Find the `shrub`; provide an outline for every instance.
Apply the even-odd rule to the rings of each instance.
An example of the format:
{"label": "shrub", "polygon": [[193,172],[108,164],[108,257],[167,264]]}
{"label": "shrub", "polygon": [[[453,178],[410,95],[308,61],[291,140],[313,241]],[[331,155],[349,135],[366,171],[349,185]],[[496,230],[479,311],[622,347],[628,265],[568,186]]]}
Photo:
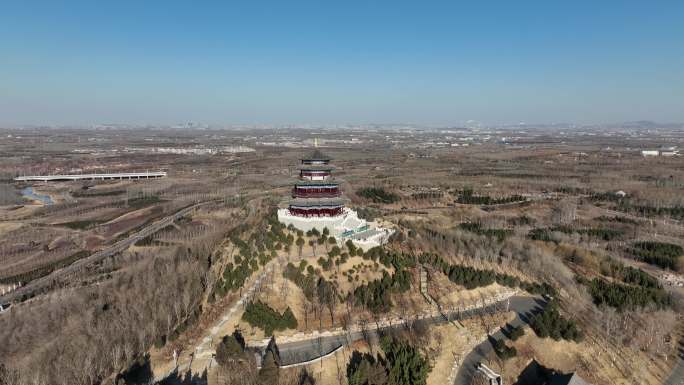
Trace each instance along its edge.
{"label": "shrub", "polygon": [[293,329],[297,327],[297,322],[290,308],[288,307],[283,314],[281,314],[260,301],[248,303],[242,318],[251,325],[263,329],[266,335],[272,335],[274,331],[278,330]]}
{"label": "shrub", "polygon": [[565,339],[579,342],[584,337],[574,321],[566,319],[561,315],[555,302],[550,302],[541,313],[533,316],[530,325],[533,330],[539,337],[544,338],[550,337],[556,340]]}
{"label": "shrub", "polygon": [[525,333],[524,328],[521,326],[517,326],[512,329],[510,333],[510,338],[514,341],[515,341],[522,337]]}
{"label": "shrub", "polygon": [[388,378],[387,369],[385,365],[385,362],[380,359],[376,360],[373,356],[367,353],[362,354],[355,350],[347,366],[347,377],[349,385],[383,385],[387,383]]}
{"label": "shrub", "polygon": [[502,360],[506,360],[514,357],[517,355],[517,351],[514,347],[510,347],[505,344],[504,340],[497,340],[494,344],[494,350],[498,357],[502,359]]}

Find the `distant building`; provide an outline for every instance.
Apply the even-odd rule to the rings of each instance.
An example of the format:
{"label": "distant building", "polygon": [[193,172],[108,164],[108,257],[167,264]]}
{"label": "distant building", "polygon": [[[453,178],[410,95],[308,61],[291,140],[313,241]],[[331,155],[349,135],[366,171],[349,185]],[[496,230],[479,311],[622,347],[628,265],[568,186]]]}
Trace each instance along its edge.
{"label": "distant building", "polygon": [[228,146],[221,149],[220,151],[224,153],[240,153],[255,152],[255,149],[250,147],[240,145],[238,146]]}
{"label": "distant building", "polygon": [[667,148],[669,149],[659,150],[642,150],[641,152],[642,156],[647,157],[658,157],[656,156],[671,157],[677,156],[679,155],[679,151],[673,148]]}

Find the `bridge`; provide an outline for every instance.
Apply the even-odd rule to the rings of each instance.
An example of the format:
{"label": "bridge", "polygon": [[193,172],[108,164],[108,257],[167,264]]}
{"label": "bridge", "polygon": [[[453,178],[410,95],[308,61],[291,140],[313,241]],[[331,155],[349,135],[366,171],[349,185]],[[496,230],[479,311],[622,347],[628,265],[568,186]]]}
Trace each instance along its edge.
{"label": "bridge", "polygon": [[52,175],[24,176],[14,178],[14,181],[22,182],[37,181],[47,182],[50,181],[66,181],[89,180],[121,180],[144,179],[150,179],[166,177],[168,173],[161,171],[155,172],[119,173],[87,174]]}

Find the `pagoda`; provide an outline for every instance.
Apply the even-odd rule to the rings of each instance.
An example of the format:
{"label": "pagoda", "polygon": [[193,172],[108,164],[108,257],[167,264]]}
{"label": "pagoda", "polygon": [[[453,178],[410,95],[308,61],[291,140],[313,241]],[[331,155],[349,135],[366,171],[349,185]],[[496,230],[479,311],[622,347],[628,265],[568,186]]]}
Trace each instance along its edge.
{"label": "pagoda", "polygon": [[303,231],[308,231],[315,228],[320,231],[327,227],[331,235],[342,241],[349,239],[359,247],[368,248],[379,245],[385,242],[393,230],[380,228],[376,226],[371,227],[367,221],[359,217],[356,211],[346,207],[339,182],[333,177],[334,167],[330,164],[331,159],[316,148],[312,154],[303,158],[298,166],[298,177],[291,191],[290,197],[277,212],[279,222]]}
{"label": "pagoda", "polygon": [[315,150],[313,154],[301,160],[299,171],[299,179],[296,183],[292,191],[292,199],[289,204],[288,208],[290,215],[305,217],[332,217],[342,215],[344,211],[344,202],[341,197],[341,191],[339,185],[332,176],[333,167],[330,164],[330,157],[323,155],[319,150]]}

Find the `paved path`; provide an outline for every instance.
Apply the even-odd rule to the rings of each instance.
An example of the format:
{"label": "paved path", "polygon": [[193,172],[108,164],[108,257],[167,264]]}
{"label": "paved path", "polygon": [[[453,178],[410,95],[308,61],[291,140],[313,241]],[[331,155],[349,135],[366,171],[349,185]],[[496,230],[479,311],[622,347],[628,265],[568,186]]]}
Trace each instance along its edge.
{"label": "paved path", "polygon": [[663,385],[684,385],[684,339],[681,339],[679,345],[679,352],[678,356],[677,361],[673,370],[670,375],[663,383]]}
{"label": "paved path", "polygon": [[[278,346],[283,365],[294,365],[312,360],[328,353],[340,347],[365,338],[377,338],[378,334],[393,328],[405,327],[406,323],[396,323],[392,325],[379,327],[369,324],[364,331],[355,331],[339,335],[322,335],[308,339],[294,342],[279,342]],[[484,306],[460,312],[448,312],[446,317],[438,315],[412,321],[418,327],[426,327],[430,325],[471,318],[484,312],[498,311],[506,307],[507,299]],[[540,306],[541,300],[535,297],[523,296],[512,296],[510,300],[510,309],[519,313],[527,313]]]}
{"label": "paved path", "polygon": [[[398,322],[388,325],[384,322],[378,324],[372,323],[367,324],[365,328],[354,328],[354,331],[335,334],[326,331],[314,337],[290,342],[278,342],[282,366],[295,366],[315,360],[355,341],[367,338],[377,338],[381,332],[394,328],[405,327],[406,322]],[[211,339],[220,337],[217,333],[248,297],[255,292],[266,274],[271,271],[274,265],[269,265],[259,276],[254,283],[243,295],[240,301],[232,307],[195,349],[192,355],[187,355],[180,358],[178,366],[154,378],[154,383],[159,382],[172,375],[185,372],[192,368],[192,373],[201,373],[205,368],[209,368],[216,364],[213,358],[214,350]],[[464,311],[456,311],[447,313],[447,317],[436,315],[420,319],[410,319],[417,326],[425,326],[457,320],[470,318],[484,312],[498,311],[504,308],[509,301],[507,299]],[[525,306],[532,307],[536,300],[532,297],[514,296],[509,298],[511,306],[519,306],[522,310]],[[262,353],[266,343],[257,342],[249,345]],[[285,259],[281,258],[279,263],[285,263]]]}
{"label": "paved path", "polygon": [[209,203],[213,203],[213,201],[200,203],[184,208],[173,214],[157,221],[145,227],[139,231],[125,239],[121,240],[102,250],[94,253],[87,257],[81,259],[64,268],[57,270],[44,277],[36,279],[21,287],[11,292],[0,297],[0,304],[6,304],[21,301],[23,296],[30,297],[36,295],[48,289],[60,279],[78,271],[86,266],[100,261],[125,250],[138,241],[164,228],[175,221],[191,212],[195,209]]}
{"label": "paved path", "polygon": [[[465,357],[457,372],[455,380],[455,385],[469,385],[476,369],[476,365],[484,359],[493,349],[492,343],[496,340],[507,338],[500,328],[498,331],[488,337],[489,338],[478,345]],[[535,297],[512,297],[510,304],[510,309],[516,312],[516,318],[508,324],[514,327],[521,326],[528,323],[530,316],[534,313],[542,310],[546,303],[541,298]]]}

